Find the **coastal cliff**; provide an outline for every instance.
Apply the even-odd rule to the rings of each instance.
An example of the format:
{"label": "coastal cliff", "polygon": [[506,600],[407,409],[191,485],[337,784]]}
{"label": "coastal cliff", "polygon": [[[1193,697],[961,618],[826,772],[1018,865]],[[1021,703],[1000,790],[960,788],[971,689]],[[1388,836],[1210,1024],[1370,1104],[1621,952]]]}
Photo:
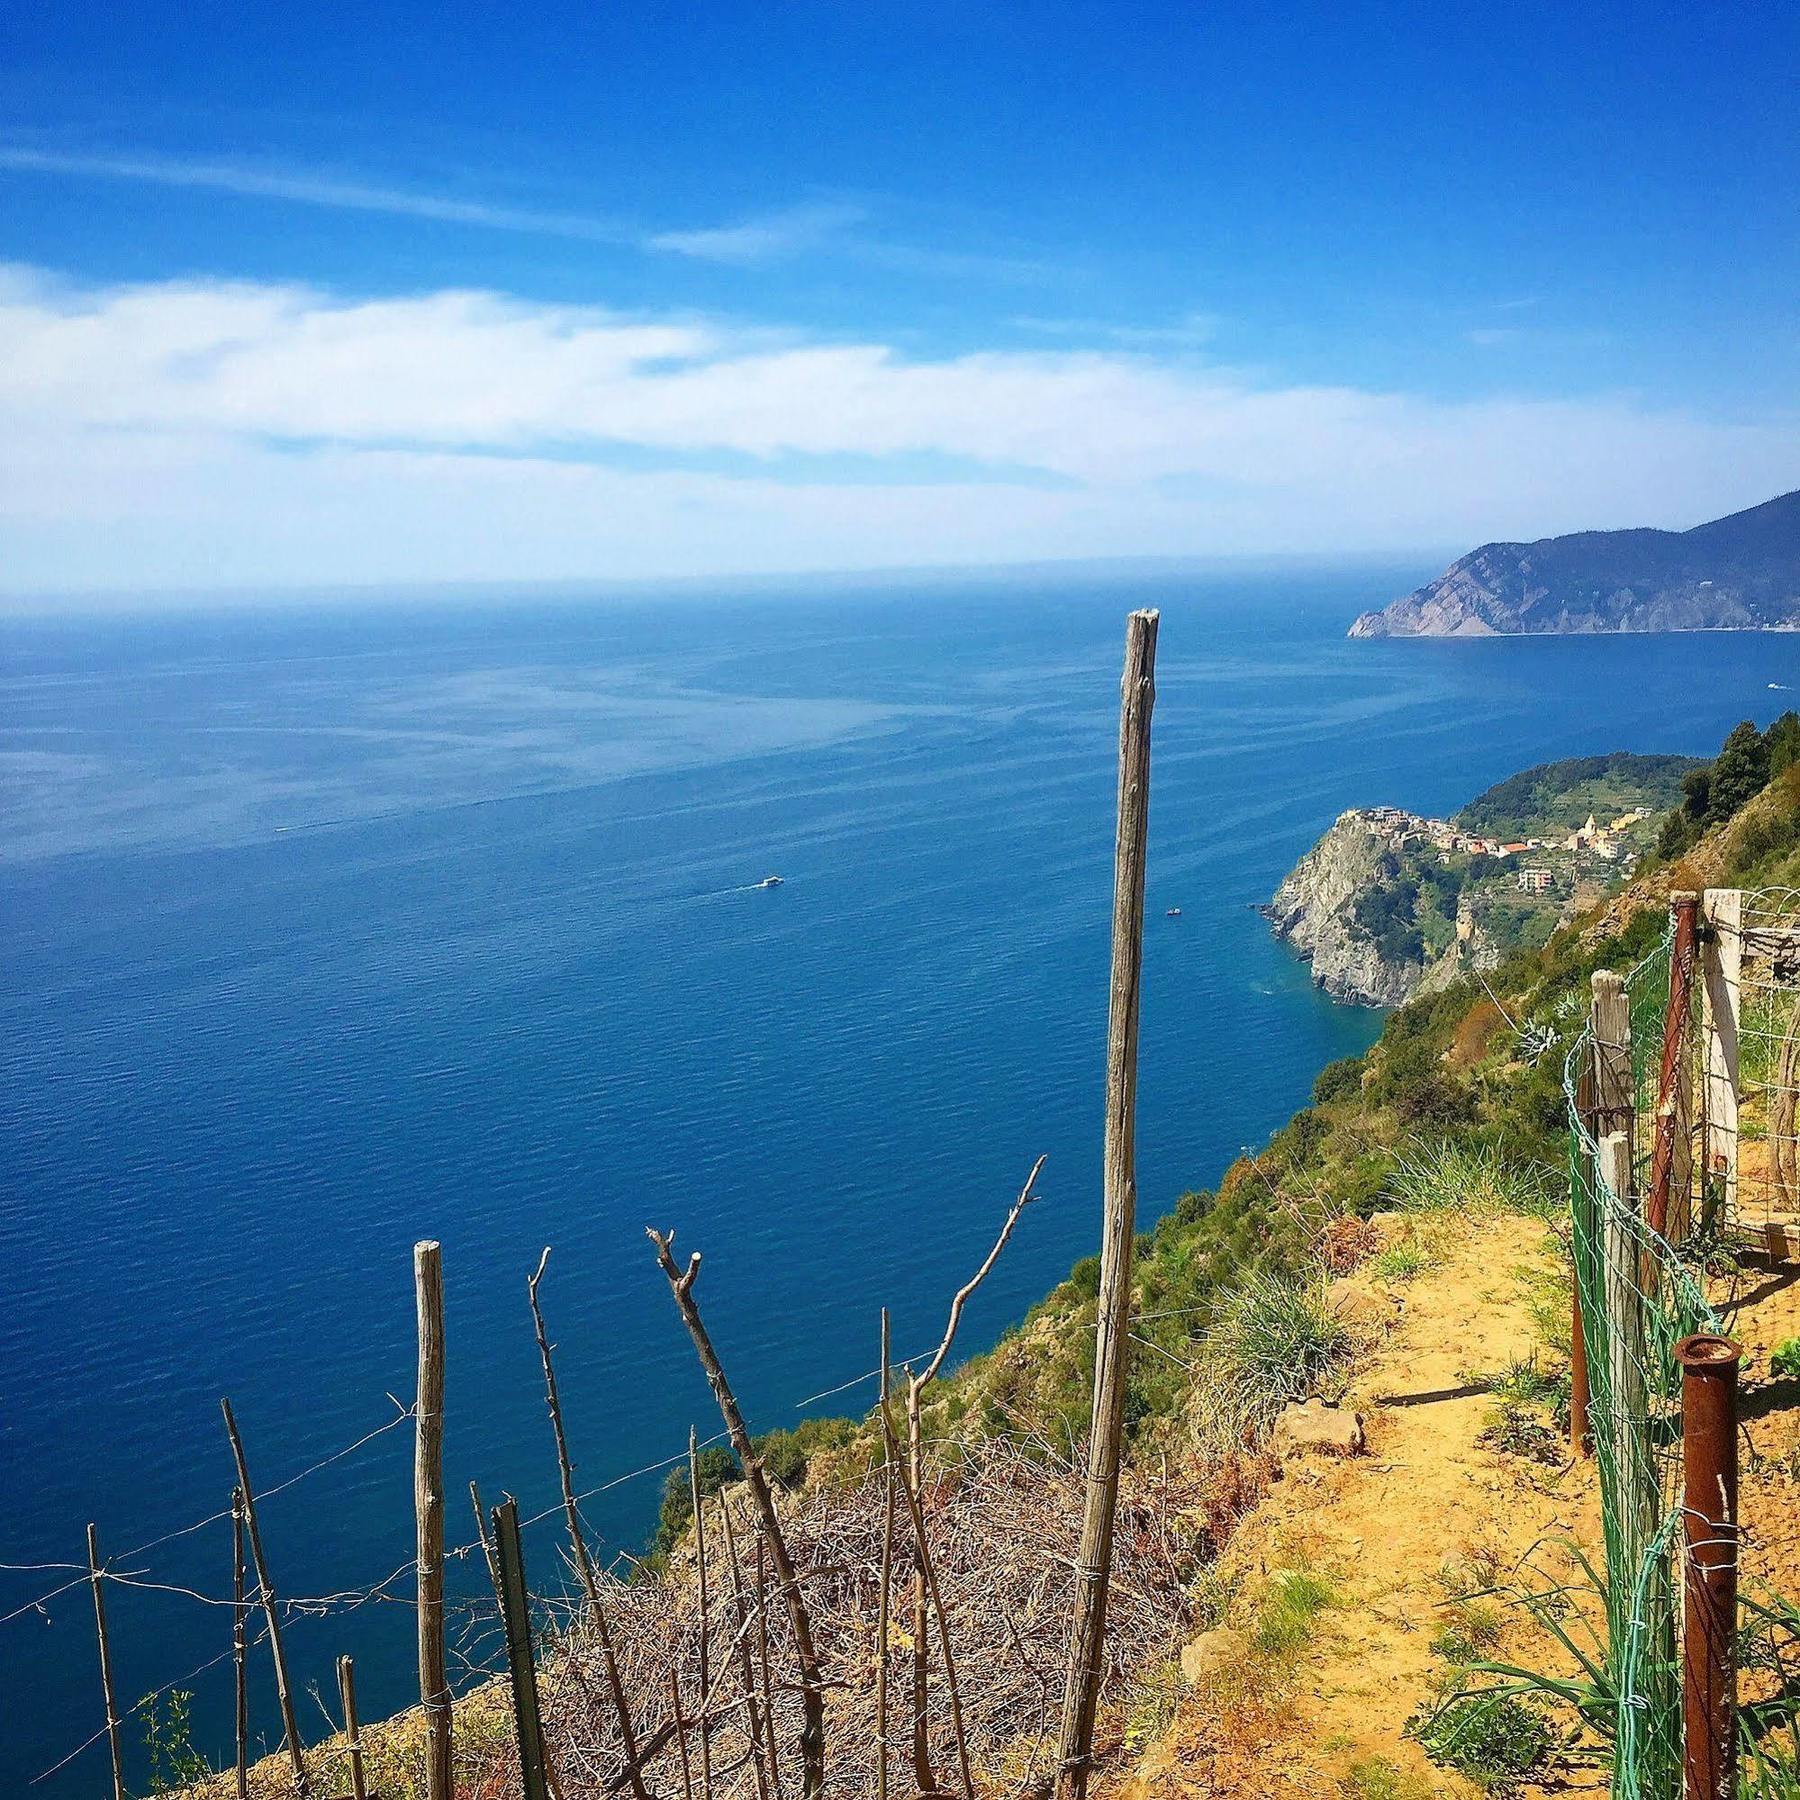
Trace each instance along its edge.
{"label": "coastal cliff", "polygon": [[1263,910],[1275,934],[1310,962],[1314,981],[1335,998],[1379,1007],[1397,1006],[1416,992],[1427,970],[1423,957],[1388,958],[1373,937],[1356,922],[1357,904],[1384,884],[1382,844],[1361,810],[1346,811],[1287,875]]}
{"label": "coastal cliff", "polygon": [[1533,948],[1635,866],[1656,840],[1660,819],[1683,798],[1683,782],[1698,765],[1694,758],[1616,753],[1539,765],[1488,788],[1449,819],[1428,818],[1390,805],[1346,810],[1285,878],[1263,910],[1275,934],[1310,962],[1315,982],[1337,999],[1385,1008],[1441,989],[1464,973],[1495,969],[1512,950]]}
{"label": "coastal cliff", "polygon": [[1378,610],[1361,614],[1348,629],[1352,638],[1800,628],[1800,495],[1798,491],[1683,532],[1648,529],[1583,532],[1526,543],[1497,542],[1481,545],[1432,581]]}

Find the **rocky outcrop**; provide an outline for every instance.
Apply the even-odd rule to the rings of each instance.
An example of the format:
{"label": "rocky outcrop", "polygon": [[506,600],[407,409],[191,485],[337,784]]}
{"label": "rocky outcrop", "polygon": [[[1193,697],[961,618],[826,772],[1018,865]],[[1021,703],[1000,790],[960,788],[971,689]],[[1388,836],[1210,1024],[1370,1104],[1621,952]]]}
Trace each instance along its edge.
{"label": "rocky outcrop", "polygon": [[1425,973],[1424,962],[1388,962],[1368,935],[1357,927],[1352,911],[1358,898],[1381,883],[1381,841],[1360,812],[1346,811],[1285,878],[1264,911],[1275,933],[1310,962],[1314,980],[1336,998],[1382,1007],[1399,1005],[1411,996]]}
{"label": "rocky outcrop", "polygon": [[1362,613],[1348,629],[1351,638],[1718,629],[1800,629],[1800,496],[1799,491],[1681,533],[1651,529],[1584,532],[1527,543],[1491,542],[1466,555],[1435,580],[1375,612]]}

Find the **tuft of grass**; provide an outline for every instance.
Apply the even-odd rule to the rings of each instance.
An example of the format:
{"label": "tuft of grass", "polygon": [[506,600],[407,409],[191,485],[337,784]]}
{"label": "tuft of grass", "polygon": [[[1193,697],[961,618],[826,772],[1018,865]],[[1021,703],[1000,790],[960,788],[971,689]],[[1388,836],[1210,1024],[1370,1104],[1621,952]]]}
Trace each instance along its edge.
{"label": "tuft of grass", "polygon": [[1387,1184],[1387,1196],[1399,1211],[1427,1214],[1450,1213],[1473,1216],[1503,1212],[1550,1219],[1563,1197],[1544,1165],[1512,1161],[1495,1150],[1448,1141],[1416,1145],[1401,1154]]}
{"label": "tuft of grass", "polygon": [[1770,1359],[1770,1368],[1774,1376],[1784,1378],[1800,1378],[1800,1337],[1787,1339],[1776,1345],[1772,1351]]}
{"label": "tuft of grass", "polygon": [[1276,1572],[1259,1603],[1250,1635],[1253,1646],[1262,1655],[1278,1662],[1294,1656],[1312,1637],[1320,1614],[1340,1602],[1338,1591],[1328,1578],[1305,1566]]}
{"label": "tuft of grass", "polygon": [[1430,1759],[1465,1776],[1491,1792],[1505,1794],[1516,1789],[1523,1779],[1543,1763],[1552,1745],[1549,1730],[1537,1712],[1512,1695],[1491,1692],[1458,1694],[1411,1728]]}
{"label": "tuft of grass", "polygon": [[1503,1631],[1503,1620],[1499,1609],[1490,1602],[1476,1596],[1467,1596],[1450,1601],[1446,1607],[1451,1616],[1432,1638],[1432,1651],[1455,1667],[1463,1668],[1491,1654],[1498,1646]]}
{"label": "tuft of grass", "polygon": [[1372,1267],[1381,1279],[1391,1282],[1410,1282],[1431,1266],[1432,1258],[1421,1246],[1413,1243],[1393,1245],[1379,1253],[1373,1260]]}
{"label": "tuft of grass", "polygon": [[1211,1362],[1234,1401],[1238,1416],[1256,1430],[1266,1430],[1283,1407],[1316,1392],[1347,1364],[1355,1348],[1354,1333],[1335,1309],[1321,1269],[1296,1278],[1254,1272],[1227,1298],[1210,1337]]}
{"label": "tuft of grass", "polygon": [[1340,1783],[1340,1789],[1347,1800],[1431,1800],[1434,1788],[1424,1778],[1381,1756],[1370,1756],[1353,1763]]}

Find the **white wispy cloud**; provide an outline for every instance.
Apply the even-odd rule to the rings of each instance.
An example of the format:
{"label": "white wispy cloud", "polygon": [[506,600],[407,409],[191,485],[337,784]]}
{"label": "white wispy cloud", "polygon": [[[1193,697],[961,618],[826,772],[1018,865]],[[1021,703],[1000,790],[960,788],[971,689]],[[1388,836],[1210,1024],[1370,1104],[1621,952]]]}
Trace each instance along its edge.
{"label": "white wispy cloud", "polygon": [[742,265],[766,262],[818,246],[865,218],[864,210],[844,203],[795,207],[750,218],[729,226],[660,232],[646,239],[649,248],[702,259]]}
{"label": "white wispy cloud", "polygon": [[937,280],[987,279],[1013,283],[1042,283],[1053,271],[1042,261],[999,253],[973,253],[891,240],[870,228],[867,208],[844,200],[810,202],[770,210],[722,224],[659,229],[617,217],[503,203],[309,169],[143,152],[95,153],[0,143],[0,171],[102,181],[122,181],[352,212],[363,212],[608,246],[753,268],[812,253],[827,253],[861,265]]}
{"label": "white wispy cloud", "polygon": [[203,190],[343,210],[376,213],[607,244],[635,244],[642,234],[617,221],[580,214],[514,207],[341,178],[322,173],[266,168],[230,161],[169,157],[151,154],[107,155],[72,154],[21,146],[0,146],[0,169],[146,183],[165,187]]}
{"label": "white wispy cloud", "polygon": [[688,573],[1061,556],[1339,550],[1536,535],[1580,526],[1691,522],[1794,485],[1800,430],[1792,421],[1716,422],[1618,397],[1448,402],[1421,395],[1257,380],[1178,350],[1074,348],[913,358],[880,341],[832,342],[692,318],[648,318],[455,290],[368,301],[294,285],[187,281],[99,287],[16,269],[0,276],[0,523],[8,588]]}

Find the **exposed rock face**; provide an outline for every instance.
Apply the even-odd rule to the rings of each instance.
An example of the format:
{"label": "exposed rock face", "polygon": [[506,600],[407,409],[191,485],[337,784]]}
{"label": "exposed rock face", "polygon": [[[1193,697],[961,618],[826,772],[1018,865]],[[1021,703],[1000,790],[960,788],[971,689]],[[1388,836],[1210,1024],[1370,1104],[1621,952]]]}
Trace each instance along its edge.
{"label": "exposed rock face", "polygon": [[1440,577],[1381,610],[1360,615],[1347,632],[1352,638],[1714,629],[1800,629],[1800,496],[1799,491],[1681,533],[1650,529],[1584,532],[1527,543],[1489,543],[1459,560]]}
{"label": "exposed rock face", "polygon": [[1374,943],[1356,929],[1351,911],[1358,897],[1380,884],[1381,843],[1360,813],[1347,810],[1285,878],[1264,912],[1276,934],[1310,961],[1314,980],[1334,997],[1375,1006],[1396,1006],[1412,996],[1425,973],[1424,962],[1388,963]]}

